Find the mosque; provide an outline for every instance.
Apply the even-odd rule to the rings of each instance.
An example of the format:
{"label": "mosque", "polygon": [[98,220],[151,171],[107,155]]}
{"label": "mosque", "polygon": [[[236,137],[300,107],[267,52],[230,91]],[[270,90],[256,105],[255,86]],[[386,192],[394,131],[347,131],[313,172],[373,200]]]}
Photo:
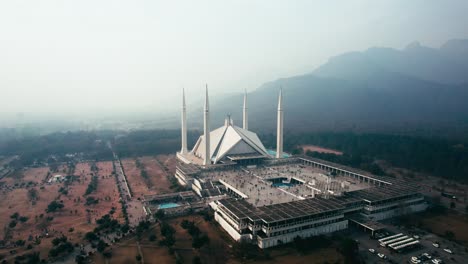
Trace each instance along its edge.
{"label": "mosque", "polygon": [[[283,91],[279,91],[277,114],[277,138],[276,151],[267,150],[256,133],[248,129],[247,93],[244,95],[242,127],[236,126],[229,115],[222,126],[210,131],[210,117],[208,91],[206,87],[204,107],[203,133],[189,152],[187,144],[187,118],[185,94],[182,99],[181,132],[181,150],[177,154],[177,162],[175,176],[180,184],[194,191],[203,202],[197,203],[200,209],[205,203],[214,210],[215,219],[234,240],[255,243],[262,249],[291,242],[298,236],[303,238],[340,231],[354,225],[364,229],[373,235],[382,228],[380,220],[427,209],[427,204],[417,184],[383,176],[379,176],[350,167],[306,156],[290,156],[283,152]],[[401,247],[416,245],[420,242],[412,242]]]}

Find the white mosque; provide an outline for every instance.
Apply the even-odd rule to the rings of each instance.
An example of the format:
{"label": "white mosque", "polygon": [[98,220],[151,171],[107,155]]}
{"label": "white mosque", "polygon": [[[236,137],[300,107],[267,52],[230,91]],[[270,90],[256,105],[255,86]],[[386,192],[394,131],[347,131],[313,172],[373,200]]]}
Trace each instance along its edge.
{"label": "white mosque", "polygon": [[[257,135],[248,129],[247,94],[244,95],[243,116],[242,128],[235,125],[229,115],[222,126],[211,132],[208,93],[206,88],[204,111],[204,133],[199,138],[190,152],[187,147],[187,128],[185,94],[183,94],[181,131],[182,137],[182,148],[177,154],[176,177],[180,184],[194,191],[145,198],[147,202],[165,200],[169,197],[191,197],[196,193],[202,200],[190,203],[183,203],[172,209],[165,209],[165,213],[172,214],[190,213],[197,210],[202,210],[209,206],[214,210],[214,218],[235,241],[246,241],[256,244],[261,248],[267,248],[291,242],[297,237],[305,238],[347,229],[349,225],[356,225],[373,235],[384,227],[378,221],[404,214],[425,210],[428,206],[423,196],[419,191],[417,184],[384,176],[378,176],[346,166],[306,156],[286,156],[283,152],[283,106],[282,89],[279,93],[277,115],[277,141],[276,152],[269,153]],[[401,250],[417,246],[420,242],[414,239],[400,243],[394,250]]]}
{"label": "white mosque", "polygon": [[[186,112],[185,93],[183,93],[182,108],[182,121],[181,128],[182,140],[181,138],[182,146],[181,151],[177,153],[178,159],[184,163],[197,165],[205,167],[213,165],[254,164],[265,159],[269,159],[274,158],[266,149],[256,133],[248,130],[247,94],[244,94],[243,117],[243,123],[242,128],[235,125],[230,116],[225,119],[224,125],[210,132],[210,116],[209,107],[208,88],[206,88],[205,102],[204,107],[204,134],[199,137],[191,151],[188,151],[187,144],[187,127]],[[278,103],[277,143],[276,158],[282,157],[283,153],[283,120],[282,91],[280,91]]]}

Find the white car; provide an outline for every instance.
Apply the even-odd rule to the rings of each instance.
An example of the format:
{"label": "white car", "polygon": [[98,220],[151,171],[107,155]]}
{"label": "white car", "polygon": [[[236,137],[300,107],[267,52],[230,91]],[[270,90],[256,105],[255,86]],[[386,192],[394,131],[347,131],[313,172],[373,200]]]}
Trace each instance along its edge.
{"label": "white car", "polygon": [[421,238],[417,235],[414,235],[413,237],[414,239],[418,239]]}
{"label": "white car", "polygon": [[415,260],[411,259],[411,262],[415,264],[417,264],[421,263],[421,260],[417,259]]}
{"label": "white car", "polygon": [[450,249],[446,248],[442,250],[444,250],[444,251],[450,254],[454,254],[453,253]]}
{"label": "white car", "polygon": [[437,248],[438,248],[441,246],[437,243],[433,243],[432,245]]}
{"label": "white car", "polygon": [[431,259],[433,257],[431,255],[427,253],[423,253],[422,255],[428,259]]}
{"label": "white car", "polygon": [[375,253],[375,249],[370,248],[369,251],[369,252],[374,253]]}
{"label": "white car", "polygon": [[384,259],[386,256],[382,253],[378,253],[378,255],[377,253],[378,257]]}
{"label": "white car", "polygon": [[441,264],[442,262],[442,260],[440,259],[432,259],[432,262],[435,264]]}

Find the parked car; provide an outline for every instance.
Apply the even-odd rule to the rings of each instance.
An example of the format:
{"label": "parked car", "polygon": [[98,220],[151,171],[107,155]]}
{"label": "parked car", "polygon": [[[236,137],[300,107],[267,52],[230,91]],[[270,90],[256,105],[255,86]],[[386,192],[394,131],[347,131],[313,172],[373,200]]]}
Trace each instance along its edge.
{"label": "parked car", "polygon": [[370,248],[369,251],[369,252],[374,253],[375,253],[375,249]]}
{"label": "parked car", "polygon": [[444,251],[450,254],[454,254],[453,253],[450,249],[446,248],[442,250],[444,250]]}
{"label": "parked car", "polygon": [[379,253],[377,254],[379,258],[385,259],[386,257],[383,253]]}
{"label": "parked car", "polygon": [[438,248],[441,246],[437,243],[433,243],[432,245],[437,248]]}

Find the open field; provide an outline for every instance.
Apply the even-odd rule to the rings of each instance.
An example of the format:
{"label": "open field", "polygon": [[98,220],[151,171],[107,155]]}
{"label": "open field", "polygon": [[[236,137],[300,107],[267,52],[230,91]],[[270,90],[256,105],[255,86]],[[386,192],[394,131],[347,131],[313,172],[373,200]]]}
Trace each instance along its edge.
{"label": "open field", "polygon": [[422,217],[421,220],[424,228],[429,229],[435,234],[440,236],[444,236],[446,231],[452,231],[455,235],[455,239],[460,242],[466,247],[468,247],[468,216],[459,214],[449,213],[445,215],[433,216]]}
{"label": "open field", "polygon": [[[0,237],[8,241],[25,240],[27,244],[23,247],[14,247],[10,243],[8,248],[0,250],[0,254],[8,257],[10,249],[15,249],[18,255],[26,252],[25,246],[34,243],[35,237],[41,237],[41,245],[35,245],[31,251],[41,251],[41,258],[46,258],[51,246],[51,239],[65,234],[72,243],[80,243],[85,233],[92,230],[96,227],[95,220],[108,213],[112,207],[117,208],[114,217],[123,221],[119,199],[119,195],[112,171],[112,162],[97,162],[98,172],[98,180],[97,189],[89,195],[100,201],[96,204],[85,206],[86,198],[85,193],[94,173],[88,163],[82,163],[76,164],[73,181],[67,182],[46,183],[33,187],[4,190],[0,193]],[[28,170],[24,177],[41,181],[48,171],[44,168],[39,168],[32,171]],[[63,204],[63,208],[53,212],[46,212],[48,205],[55,200]],[[9,217],[16,213],[26,221],[15,220],[16,226],[9,226],[13,219]],[[58,170],[62,172],[69,169],[65,166],[60,166]]]}
{"label": "open field", "polygon": [[36,184],[40,184],[46,181],[48,175],[50,171],[49,167],[41,167],[37,168],[30,168],[23,170],[18,170],[11,173],[7,176],[2,178],[0,181],[2,184],[10,186],[18,186],[22,184],[29,184],[31,183]]}
{"label": "open field", "polygon": [[319,146],[311,145],[303,145],[299,147],[302,148],[304,152],[310,151],[313,152],[326,153],[338,155],[343,155],[343,152],[336,150],[325,148]]}
{"label": "open field", "polygon": [[343,258],[340,253],[337,252],[335,248],[329,248],[317,249],[305,255],[298,255],[294,249],[288,248],[283,249],[269,249],[271,259],[265,260],[246,261],[242,261],[235,259],[230,259],[227,263],[235,264],[242,263],[261,263],[268,264],[273,263],[282,264],[280,263],[295,264],[310,263],[314,264],[331,263],[343,263]]}
{"label": "open field", "polygon": [[161,165],[165,166],[168,170],[168,172],[170,175],[174,175],[176,170],[176,159],[175,155],[158,155],[157,158],[160,161]]}
{"label": "open field", "polygon": [[[131,190],[134,196],[141,199],[144,195],[155,194],[159,194],[171,192],[170,187],[170,183],[166,176],[165,171],[159,165],[155,157],[146,156],[133,159],[122,159],[122,164]],[[141,173],[141,169],[144,169],[146,172],[146,177]],[[137,160],[141,164],[139,169],[137,164]]]}
{"label": "open field", "polygon": [[121,160],[126,177],[132,193],[134,197],[142,197],[145,195],[152,194],[157,193],[153,190],[149,189],[149,187],[147,183],[143,177],[141,175],[141,169],[137,168],[135,159],[123,159]]}
{"label": "open field", "polygon": [[26,182],[31,182],[40,184],[41,183],[45,181],[46,181],[48,173],[49,173],[49,168],[47,167],[42,167],[38,168],[31,168],[25,171],[23,174],[24,175],[22,180]]}
{"label": "open field", "polygon": [[[150,229],[143,234],[139,242],[141,252],[144,262],[149,264],[154,263],[159,263],[164,264],[175,263],[175,256],[170,254],[167,248],[159,245],[159,242],[162,238],[158,224],[154,224]],[[110,247],[110,251],[113,253],[109,263],[137,263],[136,256],[139,254],[136,236],[126,238]],[[106,263],[102,254],[97,253],[92,257],[93,263],[100,264]],[[157,241],[150,241],[148,237],[154,233],[157,237]]]}
{"label": "open field", "polygon": [[161,168],[159,164],[156,159],[157,158],[151,157],[141,157],[140,160],[148,174],[149,179],[152,185],[152,190],[155,190],[157,194],[160,194],[167,193],[171,192],[170,187],[170,183],[163,168]]}

